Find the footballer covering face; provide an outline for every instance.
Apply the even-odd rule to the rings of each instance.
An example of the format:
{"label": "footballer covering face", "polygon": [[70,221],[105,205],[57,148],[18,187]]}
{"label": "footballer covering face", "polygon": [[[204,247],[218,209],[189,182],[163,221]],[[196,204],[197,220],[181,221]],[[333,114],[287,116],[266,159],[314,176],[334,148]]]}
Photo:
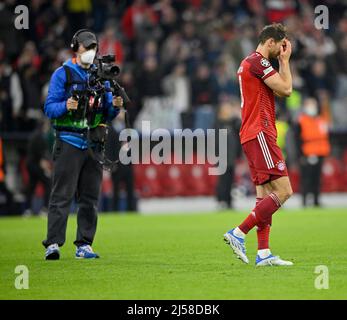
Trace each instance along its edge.
{"label": "footballer covering face", "polygon": [[[292,262],[283,260],[279,257],[272,254],[269,245],[269,238],[272,221],[272,216],[292,194],[292,190],[284,158],[281,151],[276,142],[277,138],[277,133],[275,125],[275,96],[284,97],[290,96],[292,89],[292,79],[289,64],[292,49],[291,44],[287,37],[286,30],[282,24],[272,24],[264,28],[260,34],[258,48],[242,61],[237,74],[240,86],[242,125],[240,131],[240,140],[249,165],[252,180],[256,187],[256,203],[255,207],[245,220],[237,227],[225,233],[224,238],[225,242],[230,245],[236,256],[244,262],[250,263],[246,254],[245,239],[248,232],[257,226],[258,252],[255,262],[257,266],[292,265]],[[279,65],[278,72],[270,63],[270,59],[278,59]]]}

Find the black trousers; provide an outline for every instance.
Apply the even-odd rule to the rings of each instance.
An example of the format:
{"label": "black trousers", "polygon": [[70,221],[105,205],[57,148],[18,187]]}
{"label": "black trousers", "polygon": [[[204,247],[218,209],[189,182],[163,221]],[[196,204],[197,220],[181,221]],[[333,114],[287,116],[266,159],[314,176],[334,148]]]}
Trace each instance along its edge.
{"label": "black trousers", "polygon": [[228,166],[225,173],[219,176],[218,179],[216,191],[217,201],[220,202],[224,202],[226,203],[228,208],[232,208],[233,203],[232,205],[231,189],[234,178],[234,167],[232,166]]}
{"label": "black trousers", "polygon": [[126,192],[127,211],[137,211],[137,207],[136,200],[134,192],[134,179],[133,168],[131,164],[127,165],[119,164],[118,169],[112,173],[112,177],[114,193],[114,201],[113,205],[115,210],[118,210],[120,197],[119,196],[121,184],[125,184],[124,185]]}
{"label": "black trousers", "polygon": [[1,206],[0,211],[7,215],[9,215],[13,214],[14,209],[13,202],[13,194],[8,189],[5,183],[6,182],[0,182],[0,193],[4,195],[6,199],[6,200],[5,204]]}
{"label": "black trousers", "polygon": [[28,162],[27,167],[29,175],[29,184],[26,191],[27,203],[27,209],[31,208],[33,195],[35,191],[36,185],[40,182],[43,184],[44,188],[44,207],[48,206],[49,199],[51,188],[51,178],[47,177],[44,171],[40,166],[39,163]]}
{"label": "black trousers", "polygon": [[303,159],[301,166],[301,188],[302,202],[303,206],[307,206],[307,198],[308,194],[313,194],[314,200],[314,206],[320,206],[319,196],[320,198],[321,178],[322,166],[324,158],[322,157],[318,157],[316,162],[311,163],[307,157]]}
{"label": "black trousers", "polygon": [[97,209],[98,201],[102,179],[102,166],[92,158],[88,151],[79,149],[69,144],[57,139],[54,147],[53,156],[54,163],[52,187],[49,204],[47,238],[42,242],[45,247],[56,242],[60,247],[65,243],[67,221],[72,201],[75,195],[78,206],[77,219],[77,232],[76,239],[74,243],[77,247],[83,244],[92,244],[96,232],[97,222]]}

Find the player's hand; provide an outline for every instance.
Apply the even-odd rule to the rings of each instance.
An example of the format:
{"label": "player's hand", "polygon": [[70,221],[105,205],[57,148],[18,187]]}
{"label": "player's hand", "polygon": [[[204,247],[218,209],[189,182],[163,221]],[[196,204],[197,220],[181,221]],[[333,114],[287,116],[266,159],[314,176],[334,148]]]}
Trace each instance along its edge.
{"label": "player's hand", "polygon": [[78,100],[75,99],[71,97],[71,98],[68,99],[66,104],[67,110],[77,110],[78,106]]}
{"label": "player's hand", "polygon": [[112,103],[114,107],[118,107],[118,108],[122,107],[124,102],[123,103],[123,98],[120,96],[115,96],[114,98],[113,96]]}
{"label": "player's hand", "polygon": [[288,39],[284,39],[284,42],[280,49],[280,55],[278,56],[279,62],[284,61],[288,62],[290,58],[292,51],[292,46],[289,40]]}

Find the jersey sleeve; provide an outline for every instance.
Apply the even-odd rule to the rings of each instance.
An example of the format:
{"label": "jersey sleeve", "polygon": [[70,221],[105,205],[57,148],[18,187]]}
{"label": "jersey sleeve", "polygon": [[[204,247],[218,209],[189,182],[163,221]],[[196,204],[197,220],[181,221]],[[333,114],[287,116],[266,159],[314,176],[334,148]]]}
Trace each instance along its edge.
{"label": "jersey sleeve", "polygon": [[264,80],[278,72],[272,67],[272,66],[270,62],[265,58],[261,56],[256,56],[251,58],[249,61],[250,65],[250,71],[252,74],[258,78]]}

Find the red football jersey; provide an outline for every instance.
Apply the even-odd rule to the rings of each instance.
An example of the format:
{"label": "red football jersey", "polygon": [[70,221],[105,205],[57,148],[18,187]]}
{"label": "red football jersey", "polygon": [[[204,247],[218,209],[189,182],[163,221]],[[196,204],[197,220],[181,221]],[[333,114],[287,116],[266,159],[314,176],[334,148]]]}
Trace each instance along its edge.
{"label": "red football jersey", "polygon": [[275,100],[273,91],[264,82],[265,79],[273,75],[277,72],[272,66],[271,63],[258,52],[254,52],[242,61],[237,73],[240,87],[242,124],[240,131],[241,144],[256,138],[258,133],[261,131],[277,139],[277,132],[275,124]]}

